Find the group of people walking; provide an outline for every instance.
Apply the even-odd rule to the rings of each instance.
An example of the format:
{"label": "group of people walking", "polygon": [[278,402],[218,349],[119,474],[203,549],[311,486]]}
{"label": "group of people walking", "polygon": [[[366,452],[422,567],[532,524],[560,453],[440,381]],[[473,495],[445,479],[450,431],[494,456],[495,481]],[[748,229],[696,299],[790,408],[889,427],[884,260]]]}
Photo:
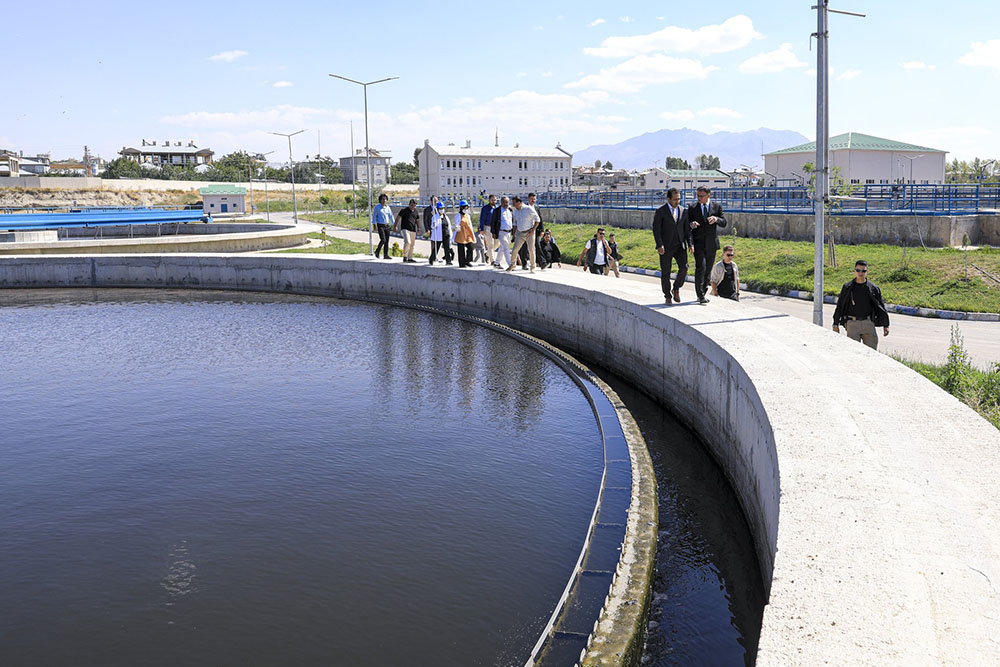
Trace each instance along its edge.
{"label": "group of people walking", "polygon": [[378,233],[379,241],[374,254],[388,259],[390,233],[401,230],[404,242],[402,251],[404,263],[414,262],[413,253],[418,232],[422,227],[424,236],[431,241],[430,264],[437,263],[440,250],[444,264],[452,265],[457,257],[458,266],[462,268],[479,263],[511,271],[518,265],[533,273],[537,266],[543,269],[561,262],[561,254],[549,229],[539,236],[541,220],[536,207],[536,194],[530,193],[525,203],[519,196],[501,197],[498,204],[496,195],[491,195],[480,211],[478,229],[474,229],[469,204],[464,198],[458,204],[458,211],[450,219],[443,203],[435,195],[420,215],[414,198],[394,218],[385,193],[380,195],[378,204],[373,210],[371,223]]}
{"label": "group of people walking", "polygon": [[[430,264],[434,264],[441,249],[444,263],[451,266],[457,253],[459,267],[471,266],[476,262],[511,272],[517,264],[533,273],[537,264],[544,268],[561,263],[561,253],[550,231],[538,235],[541,219],[536,207],[536,194],[530,193],[525,202],[519,197],[489,195],[488,202],[480,210],[478,229],[473,228],[469,202],[461,199],[458,212],[449,220],[443,203],[435,195],[421,216],[424,233],[431,241]],[[652,227],[655,248],[659,256],[661,288],[667,305],[681,302],[680,290],[687,278],[689,253],[695,261],[694,285],[697,302],[703,305],[709,304],[709,295],[740,301],[740,276],[733,245],[720,245],[718,230],[729,226],[719,202],[712,201],[710,187],[700,186],[696,191],[697,201],[686,207],[680,205],[680,192],[674,187],[667,191],[667,202],[654,212]],[[834,332],[844,325],[849,337],[877,349],[876,327],[883,327],[883,336],[889,334],[889,317],[879,288],[867,279],[867,263],[860,259],[855,267],[856,277],[842,287],[834,315]],[[372,223],[378,232],[380,241],[375,253],[388,259],[390,230],[401,229],[404,239],[403,262],[414,262],[413,251],[421,219],[414,199],[393,218],[386,195],[382,194],[372,216]],[[592,273],[620,277],[618,263],[622,258],[613,233],[606,239],[604,228],[598,228],[577,259],[577,265]],[[676,274],[671,282],[671,269],[676,262]],[[716,263],[717,252],[722,249],[722,259]]]}

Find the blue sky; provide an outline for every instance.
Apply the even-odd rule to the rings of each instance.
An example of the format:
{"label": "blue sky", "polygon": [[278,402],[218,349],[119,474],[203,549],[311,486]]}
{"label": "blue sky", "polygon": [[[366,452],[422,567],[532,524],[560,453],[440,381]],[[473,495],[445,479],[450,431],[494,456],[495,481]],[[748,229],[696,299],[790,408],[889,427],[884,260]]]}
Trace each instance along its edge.
{"label": "blue sky", "polygon": [[[353,118],[356,147],[364,144],[361,88],[329,77],[330,72],[365,81],[396,75],[400,79],[369,88],[371,146],[392,151],[393,158],[407,160],[426,137],[434,143],[492,145],[496,127],[503,145],[553,146],[557,141],[571,151],[660,129],[741,130],[763,127],[796,130],[812,139],[815,129],[815,49],[809,49],[816,22],[811,0],[624,3],[590,2],[390,2],[377,3],[270,2],[214,3],[10,3],[3,9],[6,42],[19,56],[4,66],[5,103],[0,110],[0,147],[61,157],[80,156],[84,144],[107,159],[141,140],[193,140],[222,154],[235,150],[276,151],[271,159],[287,159],[287,142],[267,133],[309,130],[294,140],[295,158],[316,153],[319,130],[324,154],[337,157],[349,154],[349,121]],[[833,7],[869,13],[867,19],[831,16],[831,134],[854,131],[946,149],[950,158],[1000,157],[1000,127],[994,122],[1000,97],[1000,1],[969,1],[950,6],[919,0],[905,3],[873,0],[837,0]]]}

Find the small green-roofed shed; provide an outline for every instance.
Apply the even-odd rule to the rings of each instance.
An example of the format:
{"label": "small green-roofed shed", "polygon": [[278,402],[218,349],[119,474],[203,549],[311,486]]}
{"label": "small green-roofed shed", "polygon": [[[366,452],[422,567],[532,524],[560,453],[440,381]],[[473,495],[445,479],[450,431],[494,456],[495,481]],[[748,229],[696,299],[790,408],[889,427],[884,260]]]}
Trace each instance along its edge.
{"label": "small green-roofed shed", "polygon": [[203,200],[203,210],[210,214],[242,214],[246,212],[246,188],[232,185],[222,184],[203,187],[199,190]]}

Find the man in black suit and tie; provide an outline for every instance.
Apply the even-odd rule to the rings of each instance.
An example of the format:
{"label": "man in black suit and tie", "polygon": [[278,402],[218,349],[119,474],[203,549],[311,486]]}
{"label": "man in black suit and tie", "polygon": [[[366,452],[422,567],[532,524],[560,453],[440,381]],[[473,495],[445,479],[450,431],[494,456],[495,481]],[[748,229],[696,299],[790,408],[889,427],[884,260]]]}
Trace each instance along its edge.
{"label": "man in black suit and tie", "polygon": [[710,272],[715,263],[716,253],[720,247],[717,235],[717,228],[725,227],[727,223],[719,204],[710,200],[710,188],[701,185],[697,189],[697,202],[688,207],[688,217],[692,231],[693,249],[695,260],[695,288],[699,304],[707,304],[709,300],[705,297],[709,287]]}
{"label": "man in black suit and tie", "polygon": [[659,256],[661,276],[661,287],[667,303],[671,303],[670,277],[672,260],[676,260],[678,267],[677,276],[673,283],[672,294],[674,302],[680,302],[679,288],[685,283],[688,266],[686,251],[691,246],[692,233],[688,218],[688,211],[680,206],[680,192],[675,188],[670,188],[667,192],[667,203],[655,211],[653,222],[653,231],[655,246]]}

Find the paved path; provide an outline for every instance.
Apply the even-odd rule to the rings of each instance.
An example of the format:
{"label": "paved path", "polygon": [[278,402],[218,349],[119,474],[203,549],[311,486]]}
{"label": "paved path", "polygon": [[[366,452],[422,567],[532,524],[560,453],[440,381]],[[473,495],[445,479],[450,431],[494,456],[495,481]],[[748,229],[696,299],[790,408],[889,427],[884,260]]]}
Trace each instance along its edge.
{"label": "paved path", "polygon": [[[897,314],[893,313],[891,317],[890,337],[880,337],[879,351],[903,356],[908,359],[933,363],[943,363],[947,356],[952,326],[958,324],[972,363],[981,368],[988,368],[994,362],[1000,362],[1000,322],[953,321]],[[807,321],[812,321],[812,301],[745,292],[742,297],[745,302],[789,315]],[[363,243],[368,243],[368,231],[345,229],[326,225],[327,233],[333,236]],[[659,278],[623,273],[621,279],[659,283]],[[419,238],[414,252],[429,257],[430,242]],[[292,213],[272,213],[272,222],[292,223]],[[832,323],[834,305],[824,304],[824,323],[829,327]],[[694,301],[694,287],[690,283],[682,289],[682,299]],[[563,270],[577,270],[575,260],[563,265]],[[300,224],[311,225],[318,231],[323,225],[300,220]]]}

